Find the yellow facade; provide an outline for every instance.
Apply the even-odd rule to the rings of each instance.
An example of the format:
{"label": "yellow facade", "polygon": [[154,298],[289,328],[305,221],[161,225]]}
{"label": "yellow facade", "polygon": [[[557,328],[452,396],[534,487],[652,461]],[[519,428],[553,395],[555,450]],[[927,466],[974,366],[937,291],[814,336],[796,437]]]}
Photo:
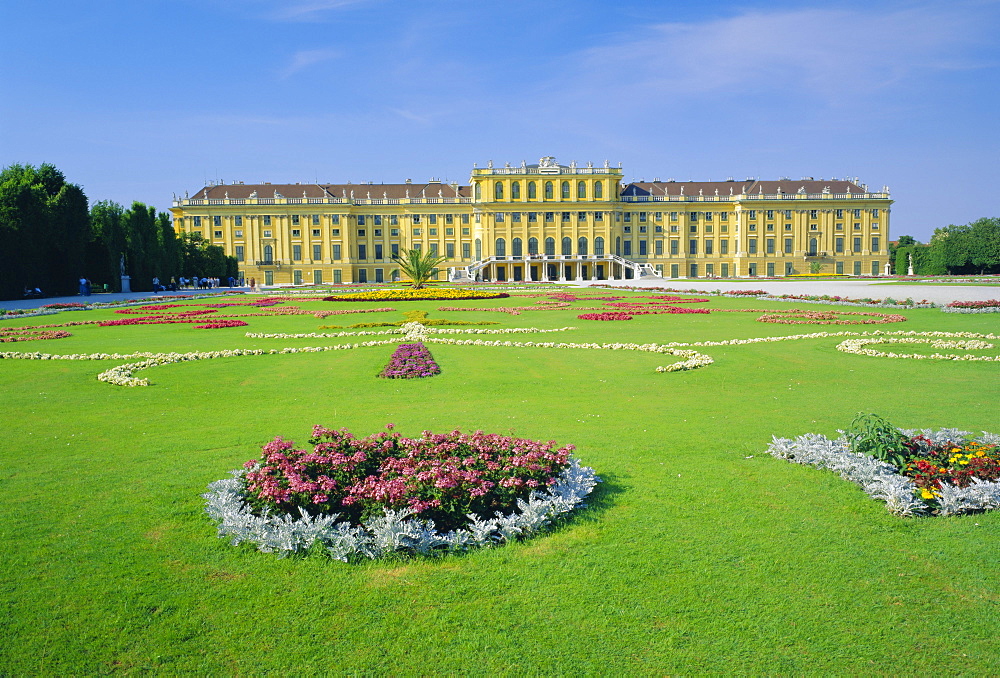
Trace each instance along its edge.
{"label": "yellow facade", "polygon": [[659,276],[666,278],[767,277],[808,274],[884,275],[888,262],[890,196],[887,189],[873,193],[854,179],[692,182],[663,181],[623,183],[621,167],[561,165],[548,156],[536,164],[474,167],[468,187],[432,181],[425,184],[217,184],[201,188],[193,197],[175,198],[172,211],[177,232],[196,233],[238,259],[241,273],[266,285],[387,281],[399,277],[391,255],[412,248],[436,251],[447,258],[440,279],[539,280],[596,280]]}

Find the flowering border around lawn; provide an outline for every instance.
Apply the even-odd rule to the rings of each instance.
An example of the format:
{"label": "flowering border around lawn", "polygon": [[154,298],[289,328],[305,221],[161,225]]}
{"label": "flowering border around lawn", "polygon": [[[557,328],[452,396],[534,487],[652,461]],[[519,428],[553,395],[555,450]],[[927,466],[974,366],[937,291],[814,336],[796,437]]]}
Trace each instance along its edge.
{"label": "flowering border around lawn", "polygon": [[510,297],[509,293],[447,288],[436,289],[430,288],[422,288],[420,289],[383,289],[357,293],[340,294],[335,296],[325,297],[323,301],[366,301],[371,302],[394,301],[429,300],[493,299]]}
{"label": "flowering border around lawn", "polygon": [[578,459],[571,458],[570,465],[559,477],[557,482],[542,492],[533,492],[528,500],[518,500],[516,511],[491,517],[474,516],[468,528],[441,533],[435,530],[432,523],[413,518],[412,510],[386,510],[384,515],[354,527],[336,515],[314,517],[302,511],[297,519],[287,515],[254,515],[246,504],[242,479],[244,470],[233,471],[234,478],[212,482],[203,496],[206,500],[206,512],[218,525],[218,537],[228,537],[233,546],[244,542],[255,544],[260,552],[278,552],[280,556],[309,551],[318,541],[329,557],[346,562],[361,558],[376,559],[407,552],[425,555],[446,551],[465,551],[471,548],[488,548],[536,535],[560,516],[585,505],[583,501],[600,480],[591,468],[580,466]]}
{"label": "flowering border around lawn", "polygon": [[895,337],[865,337],[845,340],[837,346],[837,350],[846,353],[871,357],[881,357],[911,359],[930,359],[981,362],[1000,361],[1000,356],[990,356],[966,354],[941,353],[927,354],[905,354],[875,350],[866,347],[874,345],[891,344],[929,344],[932,348],[940,350],[954,349],[963,350],[984,350],[994,348],[994,344],[980,339],[997,337],[990,335],[975,335],[975,338],[969,338],[970,333],[954,333],[954,341],[943,338]]}
{"label": "flowering border around lawn", "polygon": [[[1000,482],[982,481],[974,478],[967,487],[960,487],[943,481],[934,499],[925,499],[913,479],[901,474],[895,466],[864,454],[852,452],[845,436],[833,440],[818,434],[807,434],[793,439],[774,437],[766,451],[775,457],[817,468],[830,470],[861,487],[864,492],[873,498],[885,502],[888,512],[900,516],[939,515],[943,516],[1000,509]],[[938,431],[902,429],[903,434],[909,436],[921,435],[936,443],[950,442],[961,445],[971,442],[990,445],[1000,444],[1000,435],[985,432],[977,438],[969,438],[970,433],[953,429],[942,429]]]}

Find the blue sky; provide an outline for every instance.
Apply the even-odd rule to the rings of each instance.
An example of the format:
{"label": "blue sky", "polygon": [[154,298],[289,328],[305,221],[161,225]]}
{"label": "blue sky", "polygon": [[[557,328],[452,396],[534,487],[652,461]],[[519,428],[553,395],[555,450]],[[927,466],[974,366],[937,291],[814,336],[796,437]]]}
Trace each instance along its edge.
{"label": "blue sky", "polygon": [[53,162],[93,200],[142,201],[166,210],[174,193],[194,192],[207,181],[396,182],[434,177],[466,183],[473,163],[533,162],[548,154],[563,162],[622,163],[626,179],[858,178],[875,190],[888,184],[894,197],[892,237],[909,234],[926,241],[936,227],[999,215],[1000,141],[1000,2],[992,0],[941,2],[707,2],[572,0],[481,2],[366,0],[101,0],[95,2],[0,0],[0,164]]}

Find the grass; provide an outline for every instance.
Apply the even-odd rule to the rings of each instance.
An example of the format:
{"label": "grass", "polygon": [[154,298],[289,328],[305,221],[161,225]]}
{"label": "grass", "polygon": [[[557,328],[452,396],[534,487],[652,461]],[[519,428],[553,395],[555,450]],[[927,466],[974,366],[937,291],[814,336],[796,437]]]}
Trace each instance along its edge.
{"label": "grass", "polygon": [[[95,381],[111,362],[0,361],[3,429],[8,442],[0,459],[0,602],[0,674],[169,673],[556,673],[579,674],[750,673],[994,673],[1000,514],[903,521],[838,477],[763,456],[771,435],[834,434],[860,411],[875,411],[899,426],[998,430],[1000,391],[997,364],[868,359],[839,353],[833,338],[703,349],[716,364],[690,373],[656,374],[669,357],[643,353],[429,345],[443,374],[423,380],[377,380],[393,348],[199,361],[149,369],[150,387],[126,389]],[[370,433],[391,422],[404,432],[479,429],[576,444],[578,456],[605,478],[587,510],[543,537],[501,548],[436,559],[346,565],[317,558],[280,559],[219,541],[198,496],[278,433],[304,443],[313,423]],[[316,345],[320,340],[249,339],[243,332],[311,332],[319,325],[400,320],[402,310],[428,310],[429,317],[500,321],[503,327],[579,327],[562,335],[510,336],[511,341],[696,341],[863,329],[991,332],[997,329],[994,317],[911,310],[906,324],[863,328],[764,324],[745,313],[639,316],[629,322],[587,322],[570,311],[527,311],[518,316],[480,311],[438,313],[438,306],[508,306],[532,303],[516,298],[486,301],[393,303],[396,313],[249,318],[250,327],[207,331],[184,325],[72,328],[73,338],[4,347],[41,352],[155,351]],[[110,310],[6,321],[11,326],[116,317]],[[790,308],[789,303],[713,298],[707,308]],[[387,304],[291,302],[304,308],[375,307]]]}

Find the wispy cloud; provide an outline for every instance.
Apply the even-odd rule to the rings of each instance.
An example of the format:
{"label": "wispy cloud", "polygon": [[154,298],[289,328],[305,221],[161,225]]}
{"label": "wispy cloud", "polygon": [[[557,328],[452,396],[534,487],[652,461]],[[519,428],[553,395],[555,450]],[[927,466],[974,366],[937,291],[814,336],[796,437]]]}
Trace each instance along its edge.
{"label": "wispy cloud", "polygon": [[302,21],[306,22],[319,20],[324,18],[325,13],[372,1],[373,0],[307,0],[302,2],[279,2],[277,7],[270,14],[271,18],[287,21]]}
{"label": "wispy cloud", "polygon": [[581,68],[577,78],[592,91],[600,91],[593,84],[607,85],[621,96],[687,96],[721,92],[726,93],[808,91],[819,96],[836,97],[849,92],[870,91],[926,71],[973,67],[973,63],[963,55],[968,38],[977,31],[972,17],[951,7],[912,9],[890,12],[813,9],[779,12],[754,12],[706,22],[662,23],[576,55]]}
{"label": "wispy cloud", "polygon": [[283,80],[304,69],[319,63],[333,59],[339,58],[342,54],[340,51],[332,48],[322,48],[324,49],[306,50],[302,50],[295,53],[292,58],[289,64],[282,69],[279,74]]}

